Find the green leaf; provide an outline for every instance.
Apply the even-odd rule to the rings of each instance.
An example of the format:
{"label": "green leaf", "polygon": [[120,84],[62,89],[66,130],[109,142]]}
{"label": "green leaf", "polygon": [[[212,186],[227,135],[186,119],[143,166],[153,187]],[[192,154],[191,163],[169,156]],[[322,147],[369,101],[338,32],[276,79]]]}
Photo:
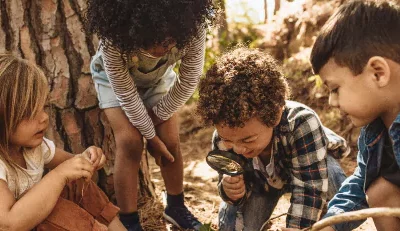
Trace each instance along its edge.
{"label": "green leaf", "polygon": [[203,224],[200,228],[199,230],[202,231],[216,231],[211,228],[211,223],[206,223],[208,224]]}

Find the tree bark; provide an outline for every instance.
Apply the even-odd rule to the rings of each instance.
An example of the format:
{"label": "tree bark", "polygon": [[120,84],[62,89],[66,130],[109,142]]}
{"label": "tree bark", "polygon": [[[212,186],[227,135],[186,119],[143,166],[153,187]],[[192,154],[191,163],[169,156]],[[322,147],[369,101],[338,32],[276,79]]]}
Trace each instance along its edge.
{"label": "tree bark", "polygon": [[281,4],[281,0],[275,0],[274,15],[276,15],[276,14],[280,9]]}
{"label": "tree bark", "polygon": [[264,23],[267,23],[268,21],[268,1],[266,0],[264,0]]}
{"label": "tree bark", "polygon": [[[112,198],[114,194],[113,183],[113,170],[115,155],[115,143],[112,131],[105,115],[98,107],[98,103],[89,68],[91,57],[95,53],[98,43],[97,37],[87,33],[83,30],[83,14],[86,8],[86,0],[0,0],[0,52],[9,52],[35,63],[42,68],[48,78],[50,90],[49,99],[50,108],[48,112],[50,117],[50,126],[45,136],[54,141],[57,147],[62,148],[73,153],[80,153],[92,144],[101,147],[107,157],[107,162],[103,170],[99,171],[99,184],[108,196]],[[149,167],[146,155],[143,155],[139,178],[139,193],[143,196],[155,196],[154,187],[150,179]]]}

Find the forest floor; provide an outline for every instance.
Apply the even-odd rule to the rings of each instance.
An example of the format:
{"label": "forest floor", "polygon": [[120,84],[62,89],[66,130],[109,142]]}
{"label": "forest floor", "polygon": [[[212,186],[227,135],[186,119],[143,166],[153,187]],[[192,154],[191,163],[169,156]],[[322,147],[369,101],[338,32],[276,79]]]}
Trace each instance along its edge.
{"label": "forest floor", "polygon": [[[181,141],[181,147],[184,164],[184,180],[185,202],[191,211],[205,224],[209,224],[213,230],[218,230],[218,208],[221,201],[216,189],[218,174],[206,164],[205,159],[206,154],[210,151],[210,141],[213,128],[203,128],[193,113],[194,109],[193,105],[189,106],[185,106],[179,113],[181,121],[180,135]],[[156,192],[157,196],[156,200],[147,201],[142,203],[141,208],[142,214],[147,216],[141,218],[145,230],[178,230],[170,224],[165,222],[162,218],[163,204],[162,193],[165,189],[160,170],[154,162],[152,157],[149,156],[149,161],[152,180],[156,188]],[[290,194],[286,194],[280,200],[272,216],[276,216],[287,212],[290,204]],[[348,176],[352,173],[356,165],[355,156],[353,154],[340,162]],[[273,220],[272,225],[268,230],[278,230],[285,225],[285,216]],[[370,219],[361,226],[355,231],[375,231],[374,222]]]}

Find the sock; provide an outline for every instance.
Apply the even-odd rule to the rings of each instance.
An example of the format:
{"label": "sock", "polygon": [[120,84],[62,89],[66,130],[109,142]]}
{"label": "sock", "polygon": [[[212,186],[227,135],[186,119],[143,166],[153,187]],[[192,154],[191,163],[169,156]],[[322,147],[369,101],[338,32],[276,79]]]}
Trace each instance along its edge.
{"label": "sock", "polygon": [[119,214],[121,223],[126,227],[132,226],[138,223],[139,223],[139,216],[137,210],[136,212],[128,213],[124,213],[126,214],[121,213]]}
{"label": "sock", "polygon": [[183,192],[177,195],[171,195],[167,193],[167,206],[174,207],[184,207],[184,196]]}

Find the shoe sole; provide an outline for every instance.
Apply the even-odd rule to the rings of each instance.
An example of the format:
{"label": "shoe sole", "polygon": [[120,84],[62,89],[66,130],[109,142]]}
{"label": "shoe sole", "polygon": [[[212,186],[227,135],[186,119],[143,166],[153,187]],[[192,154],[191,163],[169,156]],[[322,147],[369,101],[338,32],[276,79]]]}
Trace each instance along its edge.
{"label": "shoe sole", "polygon": [[186,230],[184,229],[180,226],[179,226],[175,220],[171,217],[169,216],[164,212],[163,213],[163,217],[168,221],[177,227],[181,230]]}

